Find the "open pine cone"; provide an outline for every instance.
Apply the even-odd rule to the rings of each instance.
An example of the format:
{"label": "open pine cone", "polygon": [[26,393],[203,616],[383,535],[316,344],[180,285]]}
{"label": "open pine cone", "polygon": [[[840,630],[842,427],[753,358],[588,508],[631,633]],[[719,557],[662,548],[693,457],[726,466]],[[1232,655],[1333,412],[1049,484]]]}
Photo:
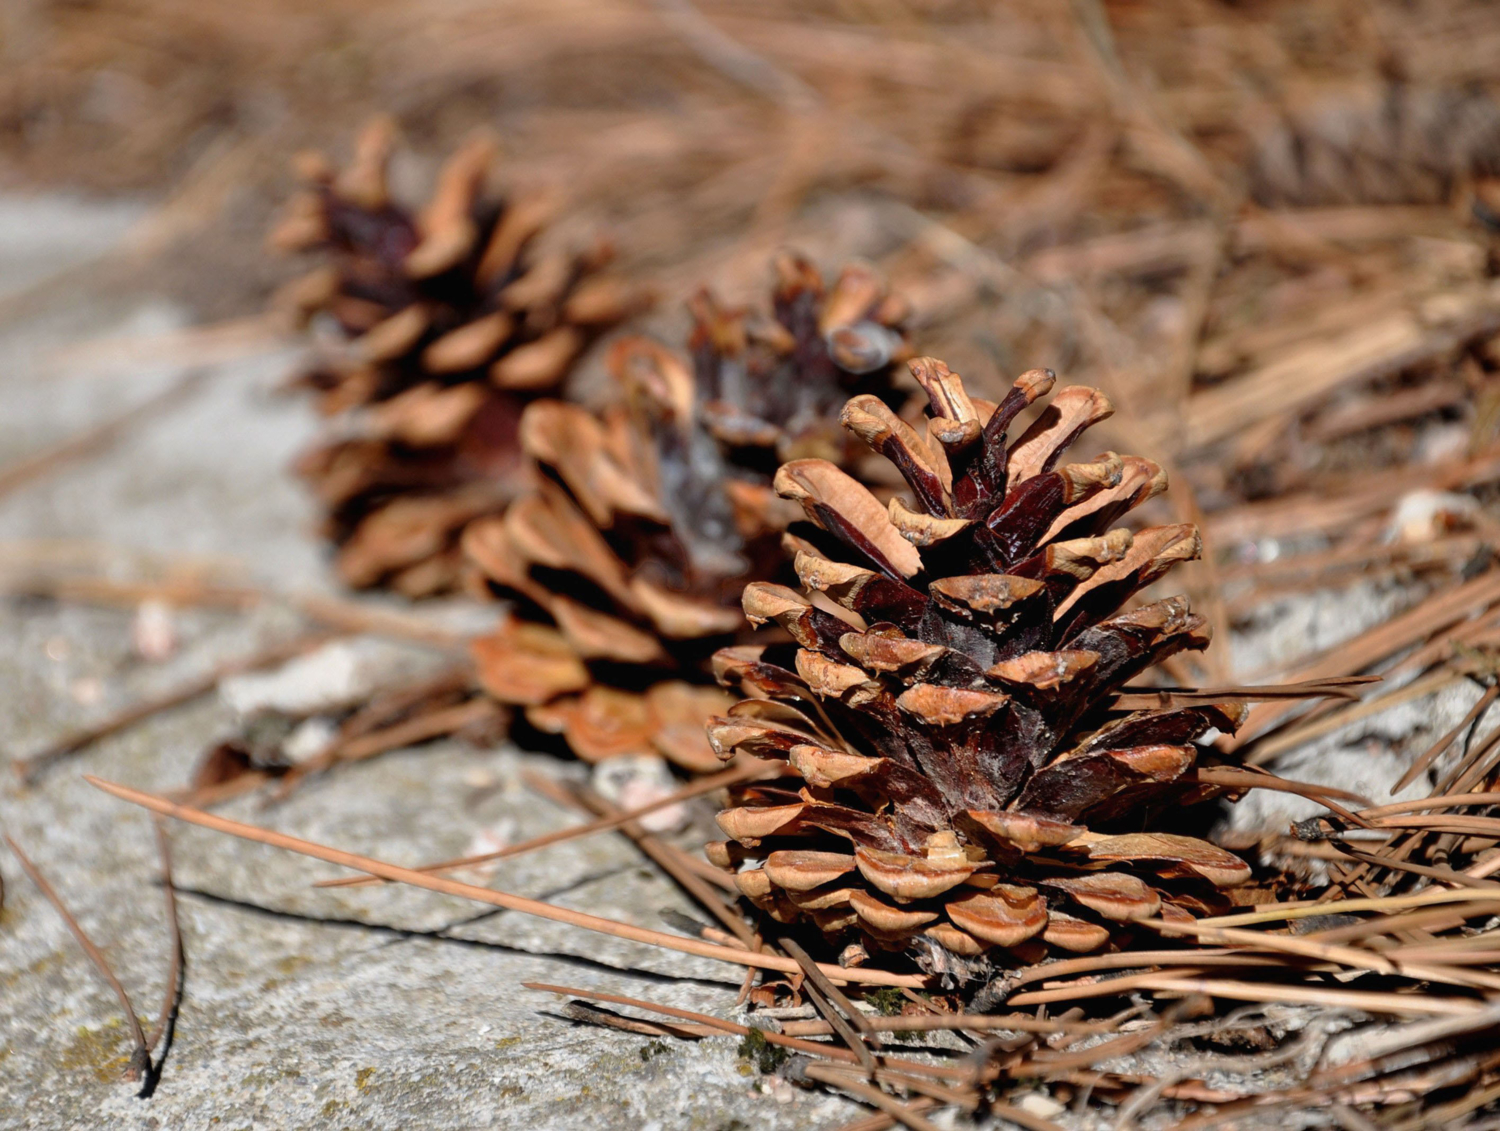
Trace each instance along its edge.
{"label": "open pine cone", "polygon": [[537,253],[535,240],[547,223],[550,206],[541,199],[491,200],[484,193],[495,147],[483,138],[461,147],[442,168],[432,197],[419,212],[391,201],[385,175],[395,136],[389,121],[378,120],[361,133],[352,165],[337,174],[319,157],[305,157],[301,170],[310,187],[291,201],[270,239],[280,250],[324,250],[331,261],[289,287],[283,297],[303,319],[322,313],[335,321],[344,340],[303,377],[328,415],[345,414],[345,435],[306,454],[298,467],[328,511],[328,535],[338,546],[338,570],[343,581],[358,588],[385,583],[414,597],[450,586],[458,572],[457,533],[468,520],[499,505],[516,490],[524,468],[516,435],[524,404],[556,389],[588,341],[639,306],[639,296],[617,278],[598,273],[610,257],[607,246]]}
{"label": "open pine cone", "polygon": [[1018,413],[1054,387],[1051,371],[1024,373],[998,406],[968,397],[959,378],[935,359],[917,359],[910,367],[930,397],[931,414],[925,438],[872,397],[855,397],[842,412],[845,426],[901,469],[914,505],[894,497],[887,508],[855,480],[821,459],[789,462],[776,475],[775,490],[800,504],[822,533],[788,537],[804,592],[761,581],[747,586],[742,607],[751,622],[775,621],[792,635],[797,647],[731,646],[714,657],[721,680],[749,696],[709,726],[711,745],[726,759],[737,753],[786,762],[787,778],[740,788],[717,820],[730,840],[710,844],[709,855],[756,905],[783,923],[808,922],[861,948],[902,949],[921,936],[963,956],[1016,947],[1035,958],[1045,944],[1071,952],[1100,948],[1131,919],[1176,917],[1217,904],[1216,892],[1250,877],[1242,860],[1200,839],[1159,831],[1151,818],[1214,791],[1194,781],[1195,739],[1213,728],[1231,732],[1243,718],[1242,703],[1123,712],[1110,709],[1121,684],[1176,651],[1206,647],[1210,630],[1180,596],[1119,612],[1130,596],[1200,550],[1196,528],[1164,525],[1132,533],[1115,523],[1166,487],[1164,473],[1148,459],[1105,453],[1091,462],[1057,466],[1063,450],[1112,410],[1098,390],[1064,388],[1016,442],[1007,444],[1006,428]]}
{"label": "open pine cone", "polygon": [[779,536],[795,513],[769,489],[779,459],[813,452],[841,461],[849,454],[836,415],[851,391],[892,399],[891,371],[906,349],[898,327],[901,307],[870,268],[851,265],[826,291],[815,268],[798,257],[779,259],[773,319],[759,324],[701,294],[692,304],[691,366],[666,348],[638,337],[617,343],[609,365],[623,395],[620,404],[598,416],[576,405],[546,399],[527,407],[520,426],[523,449],[539,465],[535,489],[500,515],[477,520],[464,533],[462,546],[485,580],[522,602],[523,609],[473,649],[482,683],[497,699],[525,706],[528,719],[543,731],[562,734],[576,753],[589,760],[654,749],[690,770],[717,768],[702,725],[731,702],[707,674],[710,653],[746,627],[737,602],[745,582],[785,568]]}

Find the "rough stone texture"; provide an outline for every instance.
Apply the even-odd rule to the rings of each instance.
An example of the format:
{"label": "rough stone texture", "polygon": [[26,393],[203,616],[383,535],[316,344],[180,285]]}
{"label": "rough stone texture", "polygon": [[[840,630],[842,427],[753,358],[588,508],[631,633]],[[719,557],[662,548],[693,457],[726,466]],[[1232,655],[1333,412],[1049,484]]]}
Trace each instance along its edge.
{"label": "rough stone texture", "polygon": [[[839,1124],[858,1110],[834,1098],[782,1089],[768,1096],[730,1038],[653,1048],[646,1038],[578,1026],[555,1015],[556,997],[519,988],[526,979],[601,988],[728,1015],[740,980],[735,970],[428,893],[394,889],[312,890],[310,882],[339,873],[330,866],[191,828],[173,829],[188,964],[185,1001],[158,1091],[144,1102],[118,1077],[130,1045],[117,1003],[9,853],[0,857],[6,897],[0,928],[0,1127],[249,1128],[799,1128]],[[130,575],[146,561],[207,561],[274,588],[326,585],[317,547],[305,534],[311,511],[284,468],[312,427],[306,407],[269,391],[290,360],[284,351],[214,367],[204,384],[101,450],[0,497],[0,572],[78,558]],[[203,749],[235,722],[225,705],[206,699],[97,745],[27,789],[0,766],[0,825],[33,856],[107,953],[148,1026],[161,1001],[168,951],[149,819],[84,784],[83,771],[151,789],[180,786]],[[0,762],[23,756],[70,730],[297,631],[288,613],[177,612],[178,653],[154,665],[132,652],[130,612],[7,599],[0,602]],[[519,771],[580,772],[548,757],[450,744],[385,756],[308,785],[279,806],[248,798],[224,808],[228,815],[406,863],[460,854],[483,829],[505,828],[520,839],[578,821],[521,786]],[[181,317],[144,294],[103,296],[74,289],[0,325],[0,468],[145,399],[181,374],[89,351],[84,365],[58,347],[101,336],[169,331]],[[598,836],[499,864],[488,883],[660,929],[659,909],[691,909],[622,837]],[[130,222],[130,210],[0,201],[0,297],[108,246]]]}

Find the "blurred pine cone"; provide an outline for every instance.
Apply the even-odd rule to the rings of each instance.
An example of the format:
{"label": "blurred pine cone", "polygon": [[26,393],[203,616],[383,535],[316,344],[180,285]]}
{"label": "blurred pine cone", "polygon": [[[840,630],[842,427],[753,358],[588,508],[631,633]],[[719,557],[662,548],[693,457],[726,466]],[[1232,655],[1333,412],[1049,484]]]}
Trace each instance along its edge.
{"label": "blurred pine cone", "polygon": [[786,762],[786,779],[739,789],[717,820],[731,840],[709,845],[709,855],[756,905],[783,923],[806,922],[862,948],[903,949],[919,937],[967,957],[995,948],[1094,950],[1136,918],[1174,918],[1217,904],[1216,891],[1249,878],[1243,861],[1206,841],[1161,831],[1151,818],[1213,792],[1194,781],[1195,738],[1214,728],[1232,732],[1244,714],[1238,703],[1123,712],[1110,707],[1120,685],[1178,650],[1206,647],[1210,629],[1179,596],[1119,612],[1133,594],[1200,550],[1197,529],[1182,524],[1130,532],[1114,523],[1166,487],[1161,468],[1143,458],[1105,453],[1092,462],[1056,466],[1064,449],[1112,409],[1096,389],[1065,388],[1012,445],[1005,430],[1018,413],[1054,387],[1050,370],[1024,373],[998,406],[967,397],[959,377],[931,358],[910,364],[932,405],[925,438],[872,397],[855,397],[843,412],[844,425],[901,469],[916,507],[893,497],[887,509],[861,484],[823,460],[793,460],[776,475],[775,490],[800,504],[820,530],[788,535],[804,592],[762,582],[748,586],[742,607],[752,623],[774,621],[790,632],[797,646],[725,648],[714,660],[722,681],[748,697],[708,728],[715,750]]}
{"label": "blurred pine cone", "polygon": [[599,273],[611,255],[603,244],[580,251],[536,251],[551,208],[543,199],[491,199],[484,191],[495,148],[483,138],[463,146],[444,164],[431,197],[419,212],[391,201],[386,174],[395,134],[383,118],[361,133],[352,165],[337,174],[320,157],[303,157],[300,169],[309,187],[290,202],[270,239],[282,251],[324,251],[330,261],[285,290],[282,297],[303,320],[323,314],[336,323],[343,341],[301,379],[319,394],[322,412],[342,416],[344,435],[306,454],[298,467],[328,511],[327,534],[337,546],[341,580],[357,588],[385,584],[415,597],[448,588],[458,576],[457,534],[468,520],[502,505],[523,479],[516,429],[525,403],[557,388],[588,341],[640,306],[640,296],[617,278]]}
{"label": "blurred pine cone", "polygon": [[827,290],[813,265],[789,254],[778,259],[772,319],[756,320],[701,293],[692,303],[691,364],[656,343],[635,337],[618,343],[609,360],[622,402],[601,415],[551,399],[529,405],[521,421],[521,445],[538,466],[535,489],[500,516],[479,519],[464,531],[463,548],[484,579],[521,602],[522,610],[474,648],[482,683],[498,700],[525,706],[528,719],[541,730],[560,734],[586,760],[654,749],[690,770],[717,768],[703,733],[703,720],[731,702],[706,673],[708,657],[745,627],[737,602],[745,582],[786,568],[779,535],[795,512],[769,490],[779,460],[813,454],[841,463],[855,454],[837,424],[837,413],[851,392],[862,391],[879,403],[894,399],[892,370],[907,351],[899,326],[904,309],[870,268],[850,265]]}

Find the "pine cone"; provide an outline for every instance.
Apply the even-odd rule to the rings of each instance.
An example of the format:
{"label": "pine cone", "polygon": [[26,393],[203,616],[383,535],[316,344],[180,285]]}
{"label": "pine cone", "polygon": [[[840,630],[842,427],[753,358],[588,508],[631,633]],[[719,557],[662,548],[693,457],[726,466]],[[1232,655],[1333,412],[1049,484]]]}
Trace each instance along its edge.
{"label": "pine cone", "polygon": [[444,165],[431,198],[419,213],[391,201],[385,173],[395,136],[392,126],[383,119],[365,128],[352,165],[337,175],[318,157],[301,162],[310,188],[292,200],[271,239],[282,250],[322,250],[332,260],[282,293],[303,319],[320,312],[334,319],[347,343],[304,376],[301,382],[318,391],[324,414],[355,414],[351,434],[310,452],[299,465],[329,513],[328,534],[339,547],[338,568],[343,581],[359,588],[386,582],[415,596],[449,586],[457,574],[456,533],[475,515],[497,508],[517,488],[523,469],[516,430],[525,403],[556,388],[588,341],[639,306],[638,296],[617,279],[598,273],[610,256],[607,247],[539,254],[534,242],[548,220],[548,207],[541,199],[491,200],[483,193],[494,147],[484,139],[465,145]]}
{"label": "pine cone", "polygon": [[482,682],[497,699],[526,706],[529,720],[544,731],[563,734],[574,751],[589,760],[653,748],[693,771],[717,767],[702,731],[705,719],[731,703],[707,673],[709,655],[746,628],[737,601],[747,579],[772,577],[785,564],[778,538],[795,510],[776,498],[769,485],[779,458],[813,452],[841,461],[853,454],[836,422],[838,410],[852,390],[893,399],[891,371],[906,347],[897,325],[902,309],[871,269],[851,265],[826,292],[814,267],[790,255],[779,260],[773,320],[759,323],[700,294],[693,302],[692,364],[644,338],[620,341],[609,359],[623,402],[601,415],[551,399],[528,406],[520,427],[523,449],[539,466],[536,489],[500,515],[473,522],[464,533],[463,548],[485,579],[523,603],[523,613],[474,646]]}
{"label": "pine cone", "polygon": [[823,460],[796,460],[779,469],[774,488],[802,506],[819,531],[787,535],[804,592],[765,582],[748,585],[742,606],[750,622],[778,622],[797,646],[730,647],[714,657],[721,680],[749,697],[709,726],[710,742],[724,759],[737,752],[787,763],[787,778],[738,790],[717,821],[731,840],[709,845],[709,855],[756,905],[781,922],[810,922],[832,937],[862,937],[862,946],[901,949],[921,935],[963,956],[1014,946],[1034,958],[1046,944],[1073,952],[1097,949],[1134,918],[1177,917],[1216,904],[1215,890],[1244,882],[1250,871],[1240,859],[1202,840],[1153,830],[1150,817],[1211,792],[1193,782],[1194,739],[1213,728],[1232,732],[1244,714],[1238,703],[1122,713],[1110,707],[1120,685],[1178,650],[1207,646],[1210,630],[1180,596],[1119,612],[1133,593],[1200,551],[1196,528],[1164,525],[1132,533],[1113,524],[1165,488],[1163,471],[1148,459],[1105,453],[1092,462],[1057,466],[1062,450],[1112,409],[1096,389],[1066,387],[1012,445],[1004,432],[1016,415],[1055,384],[1051,371],[1026,372],[998,406],[968,397],[958,376],[930,357],[910,364],[932,405],[925,439],[873,397],[855,397],[842,412],[845,426],[901,469],[916,506],[894,497],[886,508],[859,483]]}

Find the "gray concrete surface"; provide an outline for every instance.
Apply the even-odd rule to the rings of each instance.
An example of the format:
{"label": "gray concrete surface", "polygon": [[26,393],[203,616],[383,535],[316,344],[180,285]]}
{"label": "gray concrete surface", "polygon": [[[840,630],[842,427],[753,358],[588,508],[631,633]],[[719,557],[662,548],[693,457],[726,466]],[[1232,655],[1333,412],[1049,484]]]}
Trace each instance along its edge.
{"label": "gray concrete surface", "polygon": [[[519,988],[526,979],[601,988],[729,1015],[740,979],[721,966],[412,890],[312,890],[333,867],[181,826],[173,830],[188,964],[183,1010],[157,1092],[146,1101],[118,1077],[130,1048],[121,1012],[57,917],[7,853],[0,854],[0,1128],[70,1128],[694,1128],[707,1130],[831,1127],[858,1113],[840,1100],[782,1089],[768,1096],[730,1038],[650,1050],[646,1038],[578,1026],[555,1015],[556,998]],[[284,467],[310,433],[306,407],[269,393],[290,357],[274,352],[214,367],[204,384],[107,447],[0,497],[0,572],[76,561],[126,577],[165,563],[194,563],[275,588],[326,585],[306,503]],[[227,706],[204,700],[100,744],[26,789],[0,764],[0,826],[33,856],[107,953],[144,1019],[154,1018],[163,993],[167,948],[154,845],[147,817],[83,784],[83,771],[151,789],[180,786],[203,749],[235,723]],[[288,613],[177,613],[178,652],[154,664],[134,652],[130,612],[0,598],[0,763],[28,754],[65,732],[296,631]],[[486,829],[526,838],[579,820],[525,790],[517,776],[528,765],[560,772],[554,759],[448,743],[377,759],[306,787],[279,806],[247,798],[224,808],[232,816],[405,863],[459,854]],[[168,330],[182,319],[148,293],[93,295],[83,285],[0,327],[0,468],[140,402],[179,377],[177,369],[120,362],[112,350],[58,353],[79,341]],[[600,836],[500,864],[488,882],[507,890],[660,928],[659,910],[687,905],[622,837]],[[0,201],[0,295],[107,248],[131,219],[128,210]]]}

